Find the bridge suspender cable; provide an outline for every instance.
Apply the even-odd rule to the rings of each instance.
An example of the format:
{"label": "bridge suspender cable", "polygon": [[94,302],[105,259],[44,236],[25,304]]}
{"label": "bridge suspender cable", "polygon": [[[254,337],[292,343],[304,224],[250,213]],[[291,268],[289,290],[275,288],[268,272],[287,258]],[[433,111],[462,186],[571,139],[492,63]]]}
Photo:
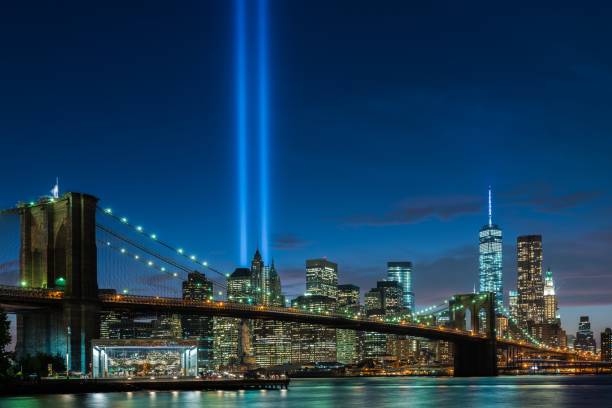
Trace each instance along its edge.
{"label": "bridge suspender cable", "polygon": [[148,233],[140,226],[130,223],[126,217],[120,217],[114,214],[110,208],[103,209],[102,207],[98,206],[97,207],[102,213],[118,222],[131,228],[138,233],[148,238],[154,242],[180,255],[191,262],[196,264],[220,275],[221,275],[226,279],[227,275],[217,269],[210,266],[208,262],[199,260],[193,255],[188,255],[184,249],[170,244],[169,243],[159,239],[155,233]]}
{"label": "bridge suspender cable", "polygon": [[[103,224],[96,223],[96,227],[101,230],[122,241],[157,259],[161,260],[163,262],[181,270],[187,273],[193,272],[195,270],[185,266],[177,262],[170,258],[161,255],[150,250],[146,247],[137,242],[134,241],[102,225]],[[215,283],[219,286],[225,287],[225,284],[214,281],[212,282]]]}

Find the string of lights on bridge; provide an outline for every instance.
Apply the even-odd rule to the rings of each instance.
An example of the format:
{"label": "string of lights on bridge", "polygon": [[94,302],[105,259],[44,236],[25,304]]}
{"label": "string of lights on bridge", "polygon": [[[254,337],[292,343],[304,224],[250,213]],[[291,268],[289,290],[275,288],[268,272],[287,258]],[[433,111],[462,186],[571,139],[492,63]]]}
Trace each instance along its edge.
{"label": "string of lights on bridge", "polygon": [[226,278],[230,275],[225,273],[224,273],[210,266],[206,260],[200,259],[194,254],[186,250],[182,247],[173,245],[165,241],[160,239],[156,233],[146,231],[143,226],[131,223],[127,217],[115,215],[111,208],[105,208],[97,207],[103,213],[124,225],[132,229],[132,230],[158,244],[163,246],[189,261],[207,269]]}

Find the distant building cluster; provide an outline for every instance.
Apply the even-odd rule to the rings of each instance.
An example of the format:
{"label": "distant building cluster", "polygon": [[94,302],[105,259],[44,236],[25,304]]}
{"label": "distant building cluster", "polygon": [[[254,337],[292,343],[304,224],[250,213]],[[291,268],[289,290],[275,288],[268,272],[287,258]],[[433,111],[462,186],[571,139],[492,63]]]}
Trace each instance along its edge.
{"label": "distant building cluster", "polygon": [[[494,297],[495,322],[498,335],[503,335],[523,331],[546,345],[596,353],[596,343],[588,316],[581,316],[577,333],[570,342],[561,326],[556,290],[552,270],[543,271],[543,248],[541,235],[520,235],[516,241],[517,275],[516,290],[508,291],[508,309],[505,309],[502,260],[502,230],[492,219],[491,190],[489,189],[489,221],[479,230],[479,287],[477,293],[455,297],[443,311],[425,316],[416,312],[413,285],[413,263],[408,261],[391,261],[387,263],[386,276],[363,294],[357,285],[339,282],[338,264],[325,258],[305,260],[305,293],[287,302],[282,292],[280,277],[273,262],[266,266],[259,251],[255,252],[249,268],[236,268],[227,278],[225,301],[265,307],[289,307],[296,310],[384,321],[402,321],[451,326],[450,317],[464,312],[449,313],[450,303],[457,305],[460,299],[483,299],[484,293]],[[453,358],[453,344],[407,336],[331,328],[314,324],[191,315],[157,315],[153,317],[136,317],[118,312],[107,312],[101,320],[101,339],[179,339],[196,343],[198,368],[226,370],[263,367],[322,366],[333,367],[337,364],[357,366],[364,372],[374,372],[378,369],[394,370],[409,366],[449,366]],[[182,284],[182,298],[197,301],[214,300],[213,284],[203,273],[192,272]],[[606,329],[601,335],[601,359],[612,362],[612,330]],[[489,316],[481,315],[479,332],[487,332]],[[469,330],[466,316],[466,323],[455,327]]]}

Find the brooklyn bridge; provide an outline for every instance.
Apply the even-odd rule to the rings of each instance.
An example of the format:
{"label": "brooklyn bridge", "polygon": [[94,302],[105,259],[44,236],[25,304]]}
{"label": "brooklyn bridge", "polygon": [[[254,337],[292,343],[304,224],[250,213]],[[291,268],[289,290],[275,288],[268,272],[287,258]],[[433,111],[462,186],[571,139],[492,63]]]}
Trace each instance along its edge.
{"label": "brooklyn bridge", "polygon": [[[507,361],[524,352],[534,353],[541,358],[548,356],[569,361],[588,360],[587,356],[572,351],[543,344],[512,323],[502,334],[493,323],[498,315],[508,315],[505,310],[496,310],[495,293],[450,294],[439,309],[447,311],[449,319],[442,323],[432,319],[406,318],[402,319],[368,318],[358,315],[303,310],[298,308],[243,304],[226,299],[211,299],[196,301],[170,295],[163,289],[149,291],[146,295],[135,294],[125,288],[133,278],[124,272],[104,277],[98,273],[103,262],[105,270],[113,270],[113,265],[99,257],[101,247],[115,248],[119,254],[125,254],[128,245],[172,268],[161,267],[151,261],[146,262],[153,280],[157,275],[178,277],[178,272],[201,270],[224,277],[225,275],[204,261],[158,239],[155,234],[148,234],[150,245],[131,238],[113,226],[113,222],[129,225],[127,219],[117,217],[110,211],[99,207],[97,198],[91,195],[71,192],[56,198],[48,197],[32,203],[20,203],[14,208],[3,210],[2,217],[14,217],[18,225],[18,279],[0,286],[0,307],[17,316],[16,354],[43,352],[54,354],[70,353],[70,370],[87,372],[92,363],[92,342],[100,337],[100,315],[111,311],[124,312],[156,312],[260,320],[269,320],[313,324],[333,328],[411,336],[452,343],[455,376],[497,376],[500,356]],[[157,244],[175,252],[192,265],[186,266],[157,252]],[[126,247],[116,247],[107,237],[121,241]],[[131,255],[132,261],[142,261],[138,255]],[[136,233],[142,232],[142,227],[134,226]]]}

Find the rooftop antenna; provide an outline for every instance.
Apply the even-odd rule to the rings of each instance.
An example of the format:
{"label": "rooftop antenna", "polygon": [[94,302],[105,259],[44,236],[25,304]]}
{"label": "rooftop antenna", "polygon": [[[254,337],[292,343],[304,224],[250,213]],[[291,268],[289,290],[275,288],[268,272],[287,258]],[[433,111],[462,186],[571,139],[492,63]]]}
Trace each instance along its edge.
{"label": "rooftop antenna", "polygon": [[56,182],[51,191],[52,196],[54,199],[58,199],[59,197],[59,177],[56,177]]}
{"label": "rooftop antenna", "polygon": [[488,193],[488,221],[490,228],[492,225],[492,199],[491,186],[489,186]]}

